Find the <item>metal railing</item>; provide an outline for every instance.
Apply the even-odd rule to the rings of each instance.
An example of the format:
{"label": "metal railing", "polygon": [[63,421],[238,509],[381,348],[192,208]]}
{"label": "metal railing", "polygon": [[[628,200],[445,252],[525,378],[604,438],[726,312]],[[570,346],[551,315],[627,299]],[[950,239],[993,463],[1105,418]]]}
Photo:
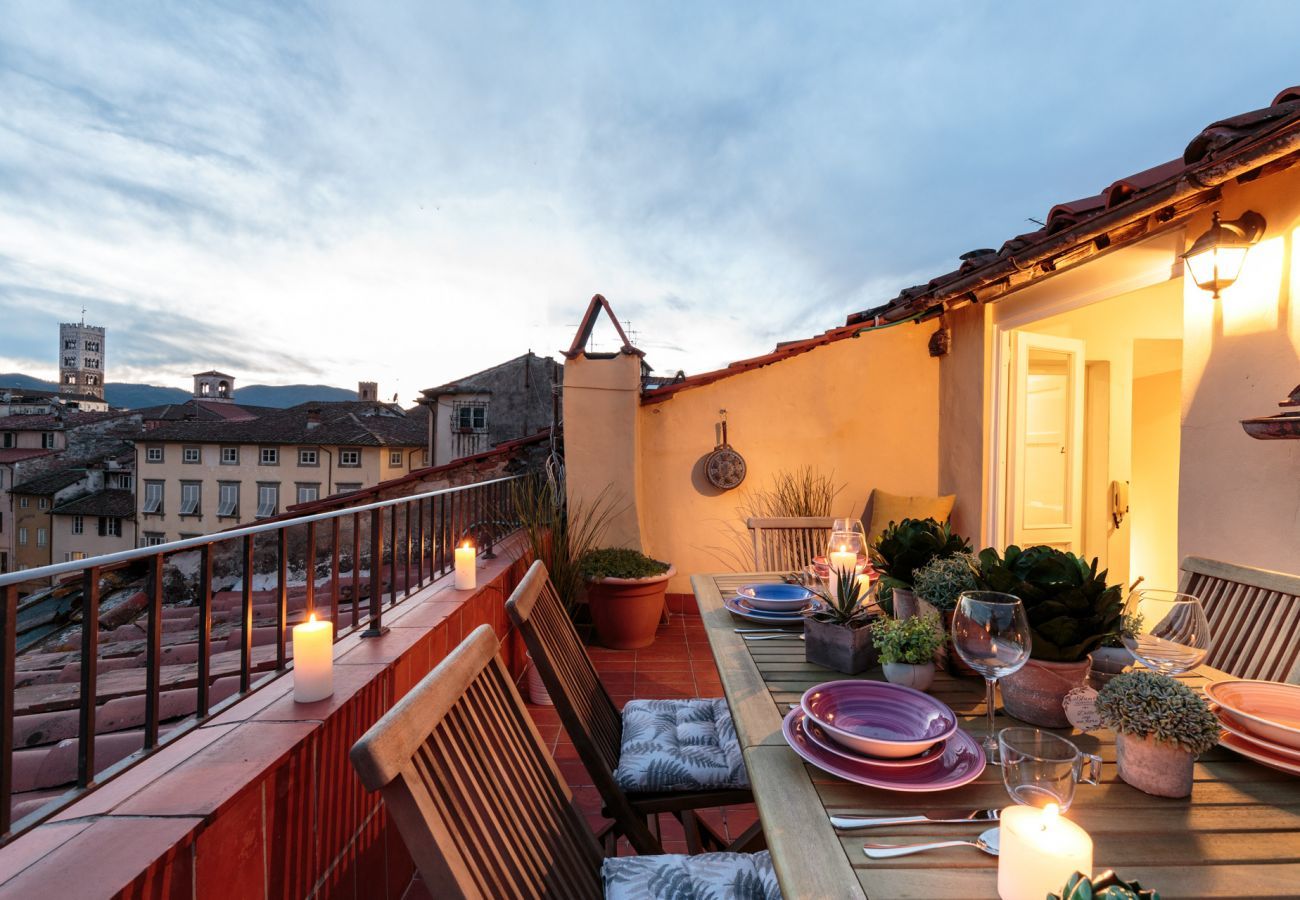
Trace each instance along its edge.
{"label": "metal railing", "polygon": [[[365,638],[384,634],[383,611],[454,569],[454,547],[468,537],[486,558],[493,558],[493,545],[518,528],[511,483],[525,476],[512,476],[94,557],[0,576],[0,844],[35,825],[285,671],[289,663],[286,644],[290,622],[290,573],[302,573],[295,602],[302,600],[301,614],[328,615],[335,625],[335,641],[364,627]],[[44,622],[26,642],[27,647],[64,629],[71,632],[80,613],[79,690],[75,703],[79,713],[76,786],[14,823],[12,797],[19,632],[24,616]],[[113,597],[144,595],[144,658],[142,691],[145,699],[142,749],[97,773],[95,760],[96,710],[102,700],[99,679],[101,643],[101,603],[106,586]],[[197,652],[192,677],[169,664],[170,683],[164,683],[163,658],[164,608],[192,608],[197,617]],[[214,597],[220,593],[233,600],[238,593],[238,618],[228,630],[238,633],[238,666],[213,665]],[[168,733],[160,738],[164,693],[194,688],[194,709],[174,722],[168,715]],[[51,578],[55,589],[25,599],[21,610],[17,586]],[[238,689],[216,703],[211,695],[214,681],[238,673]],[[274,654],[254,640],[260,606],[263,627],[274,626]],[[56,608],[30,615],[40,602]],[[70,697],[59,708],[72,709]]]}

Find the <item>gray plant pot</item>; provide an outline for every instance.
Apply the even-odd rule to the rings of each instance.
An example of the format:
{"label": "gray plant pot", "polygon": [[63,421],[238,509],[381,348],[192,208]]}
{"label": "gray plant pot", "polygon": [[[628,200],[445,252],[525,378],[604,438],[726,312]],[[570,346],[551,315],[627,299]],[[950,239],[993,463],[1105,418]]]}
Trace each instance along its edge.
{"label": "gray plant pot", "polygon": [[1092,662],[1089,678],[1089,682],[1094,689],[1099,690],[1112,679],[1134,663],[1134,657],[1128,649],[1123,647],[1101,647],[1091,652]]}
{"label": "gray plant pot", "polygon": [[919,601],[912,590],[908,589],[895,587],[892,591],[893,618],[904,619],[919,615]]}
{"label": "gray plant pot", "polygon": [[1156,740],[1152,737],[1140,738],[1122,733],[1117,735],[1117,767],[1120,778],[1130,785],[1151,795],[1173,798],[1183,798],[1191,795],[1193,783],[1194,754],[1174,744]]}
{"label": "gray plant pot", "polygon": [[846,674],[858,674],[878,663],[878,653],[871,641],[870,627],[850,628],[836,624],[825,623],[809,618],[804,627],[806,661]]}
{"label": "gray plant pot", "polygon": [[888,682],[908,687],[921,691],[926,691],[933,683],[936,667],[932,662],[924,664],[886,663],[882,664],[885,677]]}

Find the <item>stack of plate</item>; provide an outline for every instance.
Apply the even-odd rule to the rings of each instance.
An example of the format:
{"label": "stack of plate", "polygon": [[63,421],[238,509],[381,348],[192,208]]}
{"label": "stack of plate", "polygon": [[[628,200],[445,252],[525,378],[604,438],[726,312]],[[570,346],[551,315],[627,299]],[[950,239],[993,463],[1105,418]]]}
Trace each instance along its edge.
{"label": "stack of plate", "polygon": [[1218,682],[1205,687],[1205,693],[1215,705],[1215,711],[1224,730],[1219,744],[1260,763],[1285,772],[1300,774],[1300,685],[1256,680]]}
{"label": "stack of plate", "polygon": [[802,625],[804,614],[814,609],[819,605],[815,594],[805,586],[780,583],[748,584],[740,588],[734,597],[724,600],[725,607],[732,613],[746,620],[762,624],[783,625]]}
{"label": "stack of plate", "polygon": [[852,782],[888,790],[918,792],[946,790],[964,785],[978,777],[985,767],[985,756],[979,744],[958,726],[957,717],[947,705],[925,693],[904,686],[865,680],[840,680],[815,686],[804,694],[798,707],[789,712],[783,724],[783,735],[797,754],[817,768]]}
{"label": "stack of plate", "polygon": [[[823,581],[828,581],[831,573],[831,568],[827,557],[823,555],[814,556],[811,566],[811,571]],[[868,557],[864,554],[859,554],[856,568],[857,574],[868,574],[873,583],[879,578]]]}

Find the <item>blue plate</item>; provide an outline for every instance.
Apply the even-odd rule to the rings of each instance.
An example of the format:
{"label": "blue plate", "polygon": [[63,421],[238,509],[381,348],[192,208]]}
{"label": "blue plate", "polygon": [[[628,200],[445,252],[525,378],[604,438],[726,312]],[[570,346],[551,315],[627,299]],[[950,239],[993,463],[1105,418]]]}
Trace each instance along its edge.
{"label": "blue plate", "polygon": [[798,625],[802,624],[803,620],[802,612],[809,607],[815,608],[817,604],[813,603],[807,604],[792,612],[773,612],[756,609],[749,605],[746,598],[738,596],[723,599],[725,608],[734,615],[752,622],[763,624]]}
{"label": "blue plate", "polygon": [[746,604],[756,610],[764,611],[785,612],[802,610],[815,595],[805,586],[781,583],[759,583],[746,585],[738,589],[737,594],[749,602]]}

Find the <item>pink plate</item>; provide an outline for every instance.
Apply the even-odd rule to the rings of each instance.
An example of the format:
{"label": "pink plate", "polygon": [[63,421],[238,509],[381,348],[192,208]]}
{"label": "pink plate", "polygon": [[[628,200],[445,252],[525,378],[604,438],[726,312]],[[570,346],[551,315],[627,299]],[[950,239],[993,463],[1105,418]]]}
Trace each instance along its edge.
{"label": "pink plate", "polygon": [[928,694],[905,686],[870,680],[836,680],[811,687],[801,698],[801,707],[835,742],[867,756],[894,759],[916,756],[950,737],[958,728],[957,717],[948,706]]}
{"label": "pink plate", "polygon": [[865,756],[838,744],[813,720],[806,716],[803,720],[803,728],[809,740],[827,752],[835,755],[851,763],[864,763],[876,768],[899,769],[913,768],[933,763],[943,756],[946,743],[936,743],[922,753],[911,757],[892,759]]}
{"label": "pink plate", "polygon": [[853,762],[827,752],[811,740],[802,726],[806,716],[801,709],[794,709],[783,720],[783,734],[794,751],[806,761],[821,770],[854,783],[898,792],[932,792],[960,787],[979,777],[985,767],[985,756],[978,743],[966,732],[959,730],[946,742],[943,756],[931,766],[908,768],[885,768],[866,762]]}
{"label": "pink plate", "polygon": [[1206,695],[1230,714],[1237,724],[1248,731],[1251,738],[1260,738],[1300,751],[1300,685],[1256,680],[1239,680],[1213,683],[1205,687]]}
{"label": "pink plate", "polygon": [[1273,752],[1249,739],[1240,737],[1227,731],[1223,731],[1220,738],[1220,745],[1236,752],[1250,759],[1269,767],[1290,773],[1300,775],[1300,762]]}
{"label": "pink plate", "polygon": [[1213,710],[1219,718],[1220,724],[1226,731],[1233,735],[1274,754],[1293,760],[1300,766],[1300,750],[1276,743],[1253,735],[1228,713],[1216,705],[1212,705]]}

